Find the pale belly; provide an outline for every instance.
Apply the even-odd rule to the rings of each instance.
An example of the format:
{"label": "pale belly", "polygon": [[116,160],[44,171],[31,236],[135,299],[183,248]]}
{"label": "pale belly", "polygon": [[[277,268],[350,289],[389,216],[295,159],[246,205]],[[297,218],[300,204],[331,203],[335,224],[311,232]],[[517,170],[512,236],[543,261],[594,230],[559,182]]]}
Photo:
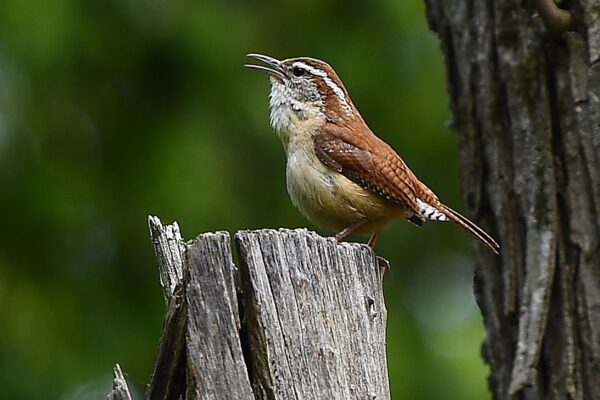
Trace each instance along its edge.
{"label": "pale belly", "polygon": [[305,146],[306,151],[292,148],[288,148],[286,176],[287,189],[293,203],[303,215],[317,225],[337,231],[347,227],[362,218],[367,218],[367,223],[356,232],[370,233],[378,230],[392,219],[401,217],[405,215],[405,210],[362,188],[342,175],[324,165],[315,155],[312,146]]}

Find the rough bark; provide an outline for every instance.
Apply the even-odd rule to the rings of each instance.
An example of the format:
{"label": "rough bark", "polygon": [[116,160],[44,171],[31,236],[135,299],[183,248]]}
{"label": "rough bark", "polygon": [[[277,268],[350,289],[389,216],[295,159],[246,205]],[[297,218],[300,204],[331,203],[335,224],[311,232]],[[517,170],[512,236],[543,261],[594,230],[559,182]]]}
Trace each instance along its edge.
{"label": "rough bark", "polygon": [[440,38],[447,69],[452,125],[460,133],[460,166],[464,200],[471,215],[498,238],[502,246],[500,258],[479,251],[474,289],[484,320],[486,332],[482,355],[490,366],[489,386],[496,399],[600,399],[600,61],[600,0],[573,0],[567,3],[573,16],[572,32],[551,33],[533,8],[534,3],[512,0],[426,0],[429,24]]}
{"label": "rough bark", "polygon": [[229,233],[223,232],[204,234],[187,243],[183,243],[176,224],[164,226],[157,217],[149,217],[149,225],[158,259],[161,279],[167,302],[167,312],[155,365],[146,395],[150,399],[301,399],[389,399],[385,337],[386,310],[383,299],[383,275],[387,266],[365,245],[336,242],[305,230],[278,230],[242,231],[236,235],[239,270],[233,262]]}

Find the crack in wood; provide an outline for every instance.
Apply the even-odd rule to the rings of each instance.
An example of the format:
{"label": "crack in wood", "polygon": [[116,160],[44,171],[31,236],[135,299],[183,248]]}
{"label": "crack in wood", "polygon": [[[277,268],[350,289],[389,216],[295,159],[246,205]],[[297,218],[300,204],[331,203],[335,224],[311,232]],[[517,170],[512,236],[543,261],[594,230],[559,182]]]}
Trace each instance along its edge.
{"label": "crack in wood", "polygon": [[[321,237],[305,229],[242,231],[235,235],[239,269],[234,265],[230,238],[227,232],[205,233],[184,244],[176,223],[165,225],[156,217],[149,217],[150,231],[159,263],[160,277],[167,302],[167,310],[154,368],[146,394],[146,399],[272,399],[390,399],[385,343],[385,325],[387,316],[383,299],[383,274],[387,269],[379,266],[388,263],[377,258],[369,246],[344,243]],[[124,383],[115,376],[115,385]],[[131,400],[115,396],[113,400]]]}

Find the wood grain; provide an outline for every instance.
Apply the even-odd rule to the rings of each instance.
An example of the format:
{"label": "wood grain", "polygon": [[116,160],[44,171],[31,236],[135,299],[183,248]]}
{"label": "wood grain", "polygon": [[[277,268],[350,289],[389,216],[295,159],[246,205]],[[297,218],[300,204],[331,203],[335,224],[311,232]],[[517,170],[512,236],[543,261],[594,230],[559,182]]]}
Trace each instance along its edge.
{"label": "wood grain", "polygon": [[123,373],[119,364],[115,364],[113,371],[113,384],[112,389],[107,396],[107,400],[132,400],[132,398]]}
{"label": "wood grain", "polygon": [[321,237],[305,230],[240,231],[236,235],[245,294],[244,303],[247,314],[249,341],[252,352],[253,385],[258,391],[260,399],[389,399],[389,387],[386,364],[385,337],[386,310],[383,299],[382,284],[384,270],[380,267],[372,250],[365,245],[344,243],[338,245],[334,239]]}
{"label": "wood grain", "polygon": [[176,399],[185,394],[186,386],[186,344],[185,335],[187,327],[187,309],[184,300],[183,287],[184,261],[186,248],[176,222],[164,226],[158,217],[148,216],[148,222],[151,236],[158,262],[160,281],[163,291],[163,295],[167,303],[166,313],[153,369],[144,397],[149,400],[161,400]]}
{"label": "wood grain", "polygon": [[229,233],[225,232],[205,233],[186,243],[182,241],[177,224],[163,225],[157,217],[149,217],[150,229],[158,260],[167,309],[153,371],[145,398],[154,400],[195,399],[285,400],[290,399],[362,399],[385,400],[390,398],[387,370],[385,332],[386,310],[383,298],[383,276],[388,264],[377,259],[371,248],[362,244],[337,243],[333,238],[324,238],[304,229],[244,231],[235,234],[240,268],[234,265]]}
{"label": "wood grain", "polygon": [[188,313],[188,322],[186,338],[188,359],[187,366],[187,399],[254,399],[242,350],[240,334],[241,327],[235,275],[236,269],[233,263],[230,244],[230,235],[226,232],[201,234],[189,244],[186,260],[187,271],[189,275],[186,282],[185,295]]}

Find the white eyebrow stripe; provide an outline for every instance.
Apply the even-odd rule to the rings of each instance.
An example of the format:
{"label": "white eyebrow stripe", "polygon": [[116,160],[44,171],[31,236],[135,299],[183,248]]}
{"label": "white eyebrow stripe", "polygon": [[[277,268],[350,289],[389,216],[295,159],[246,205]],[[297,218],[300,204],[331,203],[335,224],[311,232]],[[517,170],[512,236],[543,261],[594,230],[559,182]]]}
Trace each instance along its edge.
{"label": "white eyebrow stripe", "polygon": [[351,108],[346,98],[344,91],[329,77],[325,71],[315,68],[304,63],[298,61],[291,66],[302,68],[306,70],[310,73],[314,75],[319,76],[323,78],[327,86],[331,88],[336,95],[340,101],[342,106],[347,113],[351,113]]}

